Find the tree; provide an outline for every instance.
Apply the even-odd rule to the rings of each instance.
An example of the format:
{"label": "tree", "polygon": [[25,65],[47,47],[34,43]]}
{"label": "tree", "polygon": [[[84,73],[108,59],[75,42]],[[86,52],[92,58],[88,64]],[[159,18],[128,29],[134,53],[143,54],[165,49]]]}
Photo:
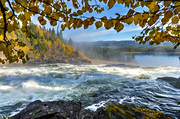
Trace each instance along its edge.
{"label": "tree", "polygon": [[[179,22],[180,16],[180,3],[176,0],[139,0],[90,0],[92,1],[86,0],[79,1],[77,0],[69,0],[65,1],[61,0],[0,0],[0,34],[4,36],[0,41],[0,51],[5,55],[5,59],[0,59],[0,61],[4,63],[6,61],[13,62],[21,60],[26,60],[26,56],[21,49],[16,51],[16,46],[18,45],[22,47],[25,45],[17,39],[7,39],[5,33],[15,31],[16,29],[20,29],[27,34],[27,38],[31,36],[31,32],[29,32],[29,28],[31,23],[31,17],[37,15],[39,23],[43,26],[49,21],[52,26],[56,26],[60,22],[61,26],[62,31],[66,28],[70,29],[74,29],[84,27],[86,30],[90,25],[95,25],[97,29],[101,27],[105,27],[107,29],[114,28],[118,32],[122,31],[125,24],[133,24],[141,26],[143,30],[140,35],[133,38],[140,43],[144,44],[148,41],[151,45],[155,43],[158,44],[162,42],[169,41],[176,44],[175,47],[180,46],[180,26]],[[120,4],[129,9],[128,13],[124,15],[117,12],[112,16],[95,17],[92,13],[101,14],[105,10],[109,10],[113,8],[115,4]],[[138,8],[144,9],[140,12],[135,10]]]}
{"label": "tree", "polygon": [[71,38],[68,40],[68,44],[72,47],[74,47],[74,42]]}

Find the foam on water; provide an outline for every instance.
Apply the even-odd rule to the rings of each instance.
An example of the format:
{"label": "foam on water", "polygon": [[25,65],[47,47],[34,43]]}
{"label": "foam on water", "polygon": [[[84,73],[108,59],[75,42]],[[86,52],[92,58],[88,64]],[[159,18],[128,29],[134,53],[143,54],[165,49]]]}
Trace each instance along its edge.
{"label": "foam on water", "polygon": [[0,84],[0,90],[12,90],[13,88],[13,87],[8,85],[4,85]]}
{"label": "foam on water", "polygon": [[[89,106],[85,107],[85,109],[93,111],[95,111],[100,108],[103,107],[105,107],[108,103],[109,102],[113,102],[113,99],[109,99],[105,101],[101,101],[98,103],[93,104]],[[126,100],[130,100],[132,104],[133,102],[134,104],[135,97],[134,96],[132,97],[126,96],[124,97],[118,100],[120,101],[117,103],[121,104],[125,102]]]}
{"label": "foam on water", "polygon": [[85,107],[86,110],[96,111],[97,109],[101,107],[105,107],[105,105],[109,100],[105,101],[102,101],[98,103],[90,105],[90,106]]}
{"label": "foam on water", "polygon": [[133,78],[131,77],[136,77],[142,74],[148,75],[152,77],[152,79],[155,79],[159,77],[163,77],[167,76],[172,77],[170,76],[175,77],[177,77],[178,79],[180,72],[180,68],[178,67],[172,67],[168,66],[170,67],[163,67],[149,68],[145,68],[141,67],[137,68],[121,67],[97,67],[97,71],[103,72],[106,73],[114,74],[118,75]]}
{"label": "foam on water", "polygon": [[104,65],[79,65],[81,66],[76,65],[62,64],[58,64],[54,67],[48,67],[48,65],[43,65],[36,67],[8,67],[0,68],[0,75],[3,76],[7,76],[11,75],[11,76],[30,75],[32,74],[38,76],[46,75],[50,73],[54,73],[69,74],[74,74],[72,73],[80,74],[85,73],[91,71],[96,71],[105,73],[118,75],[128,77],[136,77],[142,74],[148,75],[152,77],[154,79],[158,77],[165,76],[169,76],[178,77],[180,73],[180,67],[170,67],[172,66],[164,67],[157,67],[147,68],[139,67],[135,68],[127,67],[119,67],[113,66],[107,67]]}
{"label": "foam on water", "polygon": [[22,83],[22,87],[25,88],[37,89],[50,90],[58,91],[67,90],[71,90],[71,88],[59,87],[55,87],[45,86],[41,85],[34,81],[30,81]]}
{"label": "foam on water", "polygon": [[[98,108],[103,106],[110,101],[114,101],[118,103],[130,103],[142,106],[147,106],[154,109],[153,105],[157,105],[157,109],[162,110],[159,105],[162,103],[162,105],[167,104],[171,103],[175,105],[175,102],[180,102],[179,96],[180,90],[175,88],[169,84],[165,82],[161,82],[157,80],[150,80],[152,79],[156,79],[159,77],[180,77],[180,67],[170,67],[172,66],[164,67],[123,67],[117,66],[95,65],[82,65],[60,64],[47,64],[43,65],[35,66],[13,67],[0,67],[0,113],[7,114],[13,114],[17,112],[23,108],[23,106],[17,107],[15,109],[8,112],[5,111],[8,106],[10,108],[20,102],[23,102],[25,105],[35,100],[49,101],[56,100],[76,100],[80,101],[85,102],[86,109],[89,109],[94,111]],[[151,78],[149,79],[138,79],[142,74]],[[169,109],[180,110],[180,106],[173,106],[172,107],[168,107]],[[165,105],[165,109],[167,106]],[[164,99],[169,98],[166,100]]]}

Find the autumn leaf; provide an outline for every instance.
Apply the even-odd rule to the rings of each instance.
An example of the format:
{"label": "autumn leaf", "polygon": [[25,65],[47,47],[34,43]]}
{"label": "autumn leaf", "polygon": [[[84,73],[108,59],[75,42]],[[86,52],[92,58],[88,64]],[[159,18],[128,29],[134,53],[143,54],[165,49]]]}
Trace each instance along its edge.
{"label": "autumn leaf", "polygon": [[[12,62],[20,60],[26,60],[25,55],[23,58],[15,57],[12,48],[18,45],[18,41],[12,41],[10,36],[6,37],[6,33],[10,33],[15,31],[19,29],[27,35],[27,39],[31,39],[31,36],[28,32],[30,28],[30,24],[37,19],[32,20],[33,16],[38,16],[37,20],[38,20],[41,25],[45,25],[49,22],[51,26],[56,26],[57,22],[61,22],[61,30],[74,28],[74,29],[83,27],[88,30],[89,26],[95,25],[97,29],[103,27],[106,29],[114,28],[118,32],[124,29],[125,24],[129,25],[133,23],[143,28],[141,35],[140,35],[135,38],[138,42],[143,44],[147,41],[158,44],[165,41],[169,41],[173,43],[179,43],[179,33],[180,27],[179,23],[180,15],[180,2],[176,0],[177,1],[163,0],[165,1],[154,0],[148,1],[144,0],[98,0],[95,5],[88,0],[82,0],[81,2],[77,0],[69,0],[65,1],[55,0],[22,0],[10,1],[10,5],[7,0],[1,0],[3,6],[1,6],[0,19],[0,24],[2,28],[0,30],[0,34],[2,37],[0,41],[5,42],[6,40],[12,44],[8,48],[4,47],[4,43],[0,43],[0,53],[4,54],[7,59],[2,61],[7,61]],[[124,9],[117,9],[115,10],[111,8],[119,7],[120,4]],[[103,10],[108,13],[110,12],[113,14],[104,14]],[[39,41],[35,41],[34,40],[35,44],[39,44]],[[127,8],[127,13],[122,11]],[[67,50],[66,46],[63,47]],[[41,36],[43,34],[41,31]],[[4,18],[5,13],[5,20]],[[114,5],[117,4],[117,6]],[[104,15],[104,17],[101,16]]]}
{"label": "autumn leaf", "polygon": [[177,24],[179,21],[179,17],[178,16],[174,16],[172,19],[172,23],[175,24]]}
{"label": "autumn leaf", "polygon": [[101,21],[97,21],[95,24],[97,29],[101,27],[102,27],[102,22]]}
{"label": "autumn leaf", "polygon": [[117,0],[109,0],[108,5],[110,10],[114,5],[115,5],[116,1]]}
{"label": "autumn leaf", "polygon": [[124,27],[125,26],[121,23],[119,22],[118,21],[115,25],[114,29],[118,32],[122,30]]}

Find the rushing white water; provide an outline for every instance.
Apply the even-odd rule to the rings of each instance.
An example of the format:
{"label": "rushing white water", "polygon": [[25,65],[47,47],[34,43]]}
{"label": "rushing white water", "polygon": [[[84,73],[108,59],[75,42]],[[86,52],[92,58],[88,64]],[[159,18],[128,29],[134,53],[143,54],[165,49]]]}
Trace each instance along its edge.
{"label": "rushing white water", "polygon": [[69,100],[82,101],[84,108],[94,110],[94,111],[99,107],[103,106],[108,103],[113,102],[124,103],[124,102],[136,105],[136,106],[147,107],[151,109],[155,109],[166,113],[176,117],[176,111],[180,109],[180,105],[176,104],[180,101],[180,89],[175,88],[174,86],[164,81],[156,80],[159,77],[180,77],[180,67],[174,67],[170,66],[166,67],[133,67],[113,65],[114,66],[100,65],[82,65],[60,64],[44,64],[46,65],[32,66],[8,67],[0,67],[0,114],[12,115],[16,113],[24,107],[30,102],[37,100],[47,101],[58,100]]}
{"label": "rushing white water", "polygon": [[45,86],[41,85],[34,81],[29,81],[22,83],[22,87],[27,89],[31,88],[36,89],[51,90],[58,91],[65,90],[69,90],[72,88],[59,87],[55,87]]}

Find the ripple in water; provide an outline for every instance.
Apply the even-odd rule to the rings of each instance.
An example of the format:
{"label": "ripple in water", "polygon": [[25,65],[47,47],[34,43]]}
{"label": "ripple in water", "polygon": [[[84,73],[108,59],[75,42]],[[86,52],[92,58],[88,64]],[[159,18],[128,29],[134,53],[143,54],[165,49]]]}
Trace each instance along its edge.
{"label": "ripple in water", "polygon": [[76,66],[78,65],[60,64],[54,64],[52,65],[43,65],[31,67],[26,66],[22,67],[4,67],[0,68],[0,114],[12,115],[18,112],[26,106],[30,102],[37,100],[47,101],[58,100],[77,100],[82,102],[84,108],[94,110],[94,112],[97,108],[113,102],[122,103],[128,103],[132,105],[156,110],[161,111],[175,118],[180,117],[179,111],[180,107],[179,103],[180,101],[180,89],[176,88],[172,85],[167,82],[160,80],[154,80],[159,77],[163,77],[167,76],[172,77],[180,77],[180,68],[176,67],[154,67],[150,68],[140,67],[129,67],[97,65],[84,65]]}

